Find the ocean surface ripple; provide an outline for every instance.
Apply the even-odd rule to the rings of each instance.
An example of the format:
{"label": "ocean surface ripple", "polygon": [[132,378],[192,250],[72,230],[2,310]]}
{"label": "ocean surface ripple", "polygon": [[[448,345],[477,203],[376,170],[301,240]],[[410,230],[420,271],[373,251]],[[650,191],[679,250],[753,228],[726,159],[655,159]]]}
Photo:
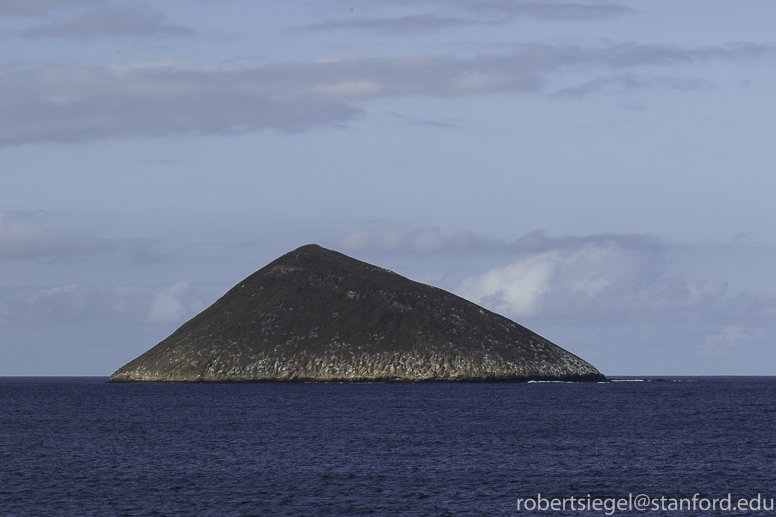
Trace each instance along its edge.
{"label": "ocean surface ripple", "polygon": [[[723,497],[776,498],[776,377],[696,377],[654,382],[482,384],[108,384],[105,378],[0,378],[0,516],[312,516],[607,515],[603,510],[527,512],[516,509],[517,498],[624,497],[643,493],[655,498]],[[614,515],[698,515],[702,512],[660,510],[641,512],[617,511]],[[754,515],[759,512],[711,511],[702,515]]]}

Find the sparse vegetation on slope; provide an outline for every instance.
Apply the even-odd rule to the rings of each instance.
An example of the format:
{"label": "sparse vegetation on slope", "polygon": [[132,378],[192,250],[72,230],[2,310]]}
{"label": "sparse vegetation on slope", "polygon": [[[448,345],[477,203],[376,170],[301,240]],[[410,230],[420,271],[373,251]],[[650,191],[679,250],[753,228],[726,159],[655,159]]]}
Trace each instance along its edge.
{"label": "sparse vegetation on slope", "polygon": [[166,339],[113,374],[111,381],[441,381],[523,381],[532,379],[585,380],[606,380],[592,365],[514,322],[443,290],[410,280],[397,274],[316,245],[307,245],[284,255],[242,281],[211,306],[179,328]]}

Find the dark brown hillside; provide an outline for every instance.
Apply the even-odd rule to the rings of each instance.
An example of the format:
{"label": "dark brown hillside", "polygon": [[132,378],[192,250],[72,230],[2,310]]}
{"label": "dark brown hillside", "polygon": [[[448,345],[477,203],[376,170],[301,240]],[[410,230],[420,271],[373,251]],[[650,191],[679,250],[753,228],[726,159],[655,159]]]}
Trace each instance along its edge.
{"label": "dark brown hillside", "polygon": [[110,376],[112,381],[520,381],[534,379],[605,380],[593,366],[516,323],[443,290],[409,280],[397,274],[315,245],[306,245],[279,258],[235,286],[205,311],[191,319],[166,339]]}

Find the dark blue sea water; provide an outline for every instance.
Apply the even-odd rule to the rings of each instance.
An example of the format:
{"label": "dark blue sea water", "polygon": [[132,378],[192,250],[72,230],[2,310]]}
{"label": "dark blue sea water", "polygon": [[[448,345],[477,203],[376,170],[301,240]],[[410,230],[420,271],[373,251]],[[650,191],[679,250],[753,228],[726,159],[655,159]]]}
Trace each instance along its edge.
{"label": "dark blue sea water", "polygon": [[[732,501],[776,498],[776,378],[684,378],[658,382],[475,384],[108,384],[105,378],[0,378],[0,516],[251,516],[384,515],[388,516],[529,515],[776,515],[776,511],[703,511],[696,505],[730,495]],[[517,511],[517,499],[529,505],[573,496],[589,502],[601,497],[600,509]],[[666,498],[659,509],[613,508],[604,498],[628,498],[629,494]],[[673,511],[671,501],[695,496],[696,511]]]}

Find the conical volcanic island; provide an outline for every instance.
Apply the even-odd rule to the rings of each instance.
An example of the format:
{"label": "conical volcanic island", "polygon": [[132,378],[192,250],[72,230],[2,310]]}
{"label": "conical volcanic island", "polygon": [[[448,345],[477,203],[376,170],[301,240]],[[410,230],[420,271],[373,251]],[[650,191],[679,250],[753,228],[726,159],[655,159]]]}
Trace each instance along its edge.
{"label": "conical volcanic island", "polygon": [[330,382],[505,381],[549,380],[604,381],[605,377],[590,364],[513,321],[438,288],[416,282],[392,272],[315,245],[306,245],[282,256],[236,285],[214,304],[184,324],[164,340],[111,375],[111,382],[259,382],[263,381]]}

